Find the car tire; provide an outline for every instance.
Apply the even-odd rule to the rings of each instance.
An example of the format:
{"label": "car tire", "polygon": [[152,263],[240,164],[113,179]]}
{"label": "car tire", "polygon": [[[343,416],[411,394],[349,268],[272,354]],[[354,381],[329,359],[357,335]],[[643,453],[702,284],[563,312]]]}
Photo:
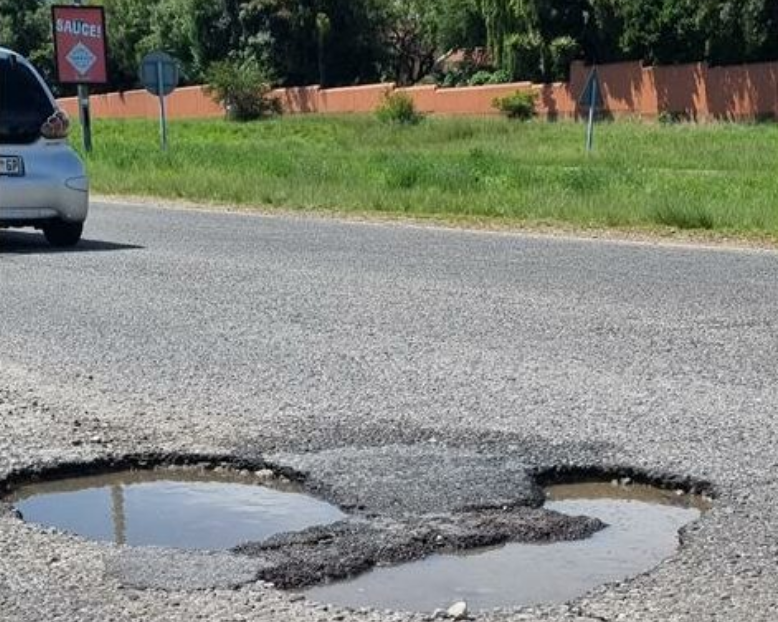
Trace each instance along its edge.
{"label": "car tire", "polygon": [[83,230],[83,223],[73,223],[62,221],[57,221],[43,227],[43,232],[48,242],[54,247],[63,248],[72,247],[78,244],[81,238]]}

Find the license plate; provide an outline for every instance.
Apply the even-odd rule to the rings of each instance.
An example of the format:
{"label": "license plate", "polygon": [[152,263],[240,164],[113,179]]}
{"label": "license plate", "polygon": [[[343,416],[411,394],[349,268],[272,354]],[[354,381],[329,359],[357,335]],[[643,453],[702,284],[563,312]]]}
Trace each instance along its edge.
{"label": "license plate", "polygon": [[6,156],[0,155],[0,176],[9,176],[16,177],[24,175],[24,166],[22,158],[18,156]]}

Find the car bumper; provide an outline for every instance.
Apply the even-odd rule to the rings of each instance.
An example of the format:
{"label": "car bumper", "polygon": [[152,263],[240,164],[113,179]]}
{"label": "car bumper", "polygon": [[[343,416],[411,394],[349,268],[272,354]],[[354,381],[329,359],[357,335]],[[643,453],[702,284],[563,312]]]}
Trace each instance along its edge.
{"label": "car bumper", "polygon": [[82,163],[69,148],[50,149],[42,158],[39,150],[36,154],[25,153],[23,149],[15,149],[25,160],[26,166],[25,177],[0,177],[0,226],[36,226],[52,220],[62,220],[76,223],[85,221],[88,213],[89,199],[89,186]]}

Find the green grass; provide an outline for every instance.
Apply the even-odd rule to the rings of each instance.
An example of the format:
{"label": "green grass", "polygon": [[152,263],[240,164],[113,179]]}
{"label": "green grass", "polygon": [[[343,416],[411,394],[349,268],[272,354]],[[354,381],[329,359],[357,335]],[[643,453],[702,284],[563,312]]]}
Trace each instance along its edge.
{"label": "green grass", "polygon": [[414,128],[380,124],[371,116],[328,117],[288,117],[247,124],[207,121],[173,122],[170,127],[171,149],[167,155],[159,151],[156,123],[149,121],[99,121],[95,127],[95,152],[88,161],[95,191],[108,194],[143,195],[252,206],[390,213],[420,216],[487,218],[588,227],[703,230],[772,236],[778,234],[778,125],[660,125],[624,122],[600,124],[596,134],[596,152],[588,157],[584,152],[584,126],[572,123],[513,123],[500,118],[428,119]]}

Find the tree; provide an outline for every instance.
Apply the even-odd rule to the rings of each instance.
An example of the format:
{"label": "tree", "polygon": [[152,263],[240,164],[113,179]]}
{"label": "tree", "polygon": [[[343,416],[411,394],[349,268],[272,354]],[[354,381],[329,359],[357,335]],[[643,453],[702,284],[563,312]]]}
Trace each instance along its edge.
{"label": "tree", "polygon": [[415,83],[431,71],[436,61],[439,8],[435,0],[391,0],[386,20],[386,43],[389,62],[389,75],[398,83],[404,85]]}
{"label": "tree", "polygon": [[622,6],[622,0],[589,0],[588,5],[583,12],[583,31],[580,42],[583,50],[583,56],[591,62],[602,63],[624,60],[624,54],[621,44],[621,37],[624,28]]}
{"label": "tree", "polygon": [[[369,82],[384,78],[412,84],[429,72],[437,56],[453,49],[487,47],[494,64],[520,78],[541,80],[560,79],[572,58],[581,57],[601,63],[627,59],[643,60],[652,64],[707,60],[715,65],[778,59],[778,0],[90,0],[92,4],[105,4],[108,23],[110,90],[136,88],[138,65],[143,55],[154,48],[168,51],[181,61],[186,81],[201,82],[211,64],[225,60],[241,62],[253,60],[270,69],[282,85],[323,83],[334,86]],[[50,11],[51,0],[0,0],[0,43],[30,57],[50,82],[54,80]]]}
{"label": "tree", "polygon": [[438,50],[444,52],[456,49],[471,49],[484,46],[487,39],[486,26],[482,17],[479,4],[480,0],[440,0],[437,4],[439,8],[436,16],[437,22],[436,26]]}
{"label": "tree", "polygon": [[326,43],[331,33],[331,21],[328,14],[319,12],[316,17],[316,25],[318,49],[319,79],[319,83],[322,87],[326,86],[326,60],[325,56],[326,48]]}
{"label": "tree", "polygon": [[669,63],[702,60],[705,54],[705,34],[703,26],[695,17],[699,0],[659,0],[655,2],[645,2],[641,0],[623,0],[623,32],[621,38],[621,46],[625,54],[631,58],[642,59],[651,63]]}
{"label": "tree", "polygon": [[569,62],[579,54],[585,30],[588,0],[481,0],[481,7],[486,26],[490,52],[497,66],[506,71],[515,79],[539,81],[563,79],[566,75]]}
{"label": "tree", "polygon": [[771,0],[702,0],[697,10],[697,20],[706,31],[705,57],[715,64],[725,64],[778,59],[778,3]]}
{"label": "tree", "polygon": [[50,6],[40,0],[0,0],[0,45],[10,48],[31,59],[49,81],[53,81],[54,76],[53,47],[51,28]]}
{"label": "tree", "polygon": [[110,47],[109,62],[109,71],[113,88],[123,90],[134,87],[137,83],[138,68],[144,55],[153,50],[153,21],[158,3],[145,0],[104,0],[108,35]]}
{"label": "tree", "polygon": [[485,25],[487,36],[487,45],[493,60],[500,67],[506,66],[510,63],[507,54],[507,41],[510,36],[517,34],[520,26],[517,19],[512,0],[480,0],[482,15]]}

